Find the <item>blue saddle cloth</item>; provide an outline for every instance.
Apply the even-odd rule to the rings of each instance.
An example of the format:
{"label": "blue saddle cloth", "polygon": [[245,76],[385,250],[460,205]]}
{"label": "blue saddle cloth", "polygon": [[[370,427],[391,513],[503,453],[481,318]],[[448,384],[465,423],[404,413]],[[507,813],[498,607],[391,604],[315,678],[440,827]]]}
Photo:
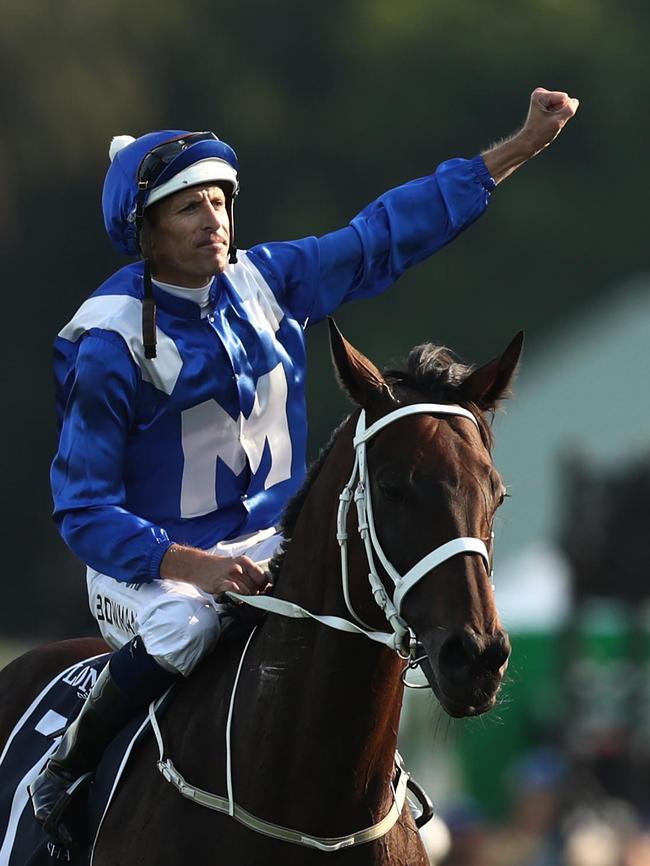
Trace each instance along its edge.
{"label": "blue saddle cloth", "polygon": [[78,866],[89,866],[92,845],[131,750],[141,734],[149,728],[145,710],[115,738],[102,760],[101,769],[91,787],[87,815],[80,816],[87,829],[87,849],[73,852],[54,843],[35,821],[26,788],[39,773],[59,742],[61,732],[78,714],[98,675],[108,660],[108,654],[76,663],[53,679],[26,711],[14,729],[0,757],[0,866],[52,866],[60,861]]}

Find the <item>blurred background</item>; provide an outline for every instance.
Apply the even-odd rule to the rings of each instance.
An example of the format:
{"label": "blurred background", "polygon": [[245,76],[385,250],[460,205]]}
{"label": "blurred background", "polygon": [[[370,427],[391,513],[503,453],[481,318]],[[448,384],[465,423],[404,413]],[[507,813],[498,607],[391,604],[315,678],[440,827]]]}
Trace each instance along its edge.
{"label": "blurred background", "polygon": [[[395,363],[416,343],[430,340],[451,346],[465,361],[483,362],[501,350],[522,327],[528,338],[515,398],[496,420],[496,461],[511,490],[497,527],[496,591],[504,622],[511,629],[514,653],[501,705],[488,717],[451,723],[425,692],[407,696],[402,747],[412,771],[433,795],[439,816],[428,830],[432,861],[467,866],[646,866],[650,861],[650,401],[649,387],[650,283],[646,237],[650,6],[641,0],[504,0],[496,5],[472,0],[341,0],[268,3],[250,0],[224,7],[201,0],[39,0],[3,0],[0,36],[3,129],[0,135],[0,219],[5,312],[2,528],[4,573],[0,620],[2,661],[43,640],[96,632],[86,606],[83,568],[65,549],[51,524],[48,473],[56,436],[51,370],[51,341],[89,292],[125,261],[117,259],[104,233],[99,203],[110,137],[171,127],[213,130],[237,149],[243,186],[237,212],[239,246],[337,229],[375,196],[453,156],[472,156],[522,124],[532,88],[562,89],[581,99],[580,111],[555,144],[496,190],[487,214],[458,241],[406,276],[385,296],[341,309],[336,319],[347,337],[380,365]],[[348,409],[331,372],[323,325],[309,332],[312,457]]]}

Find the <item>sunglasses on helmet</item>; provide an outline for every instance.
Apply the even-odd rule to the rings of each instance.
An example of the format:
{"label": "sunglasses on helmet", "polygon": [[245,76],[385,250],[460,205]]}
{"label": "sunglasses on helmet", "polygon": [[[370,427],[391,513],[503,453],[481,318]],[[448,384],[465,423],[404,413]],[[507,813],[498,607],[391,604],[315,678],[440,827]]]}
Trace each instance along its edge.
{"label": "sunglasses on helmet", "polygon": [[140,164],[137,175],[138,188],[147,190],[157,180],[168,165],[182,152],[199,141],[210,140],[219,141],[218,137],[213,132],[206,131],[187,134],[163,143],[154,148],[145,155]]}

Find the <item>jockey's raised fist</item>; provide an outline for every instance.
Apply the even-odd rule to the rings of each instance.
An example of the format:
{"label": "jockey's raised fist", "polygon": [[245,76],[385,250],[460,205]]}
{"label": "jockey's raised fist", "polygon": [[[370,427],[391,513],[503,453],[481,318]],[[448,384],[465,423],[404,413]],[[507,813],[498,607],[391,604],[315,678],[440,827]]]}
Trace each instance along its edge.
{"label": "jockey's raised fist", "polygon": [[531,94],[528,115],[520,134],[530,142],[531,155],[537,153],[553,141],[567,122],[574,116],[578,109],[579,100],[569,96],[566,92],[558,91],[550,91],[538,86]]}

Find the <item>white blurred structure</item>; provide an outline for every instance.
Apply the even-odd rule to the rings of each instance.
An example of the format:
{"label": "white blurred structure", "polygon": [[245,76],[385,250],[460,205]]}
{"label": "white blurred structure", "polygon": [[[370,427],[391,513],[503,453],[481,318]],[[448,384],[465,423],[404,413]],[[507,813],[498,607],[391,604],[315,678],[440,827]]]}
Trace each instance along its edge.
{"label": "white blurred structure", "polygon": [[449,829],[443,820],[435,814],[428,823],[419,831],[428,856],[431,866],[435,866],[442,861],[449,851],[451,846],[451,837]]}
{"label": "white blurred structure", "polygon": [[507,404],[507,413],[495,420],[495,461],[511,493],[497,522],[495,576],[499,607],[509,628],[547,626],[560,622],[568,607],[566,566],[553,544],[563,515],[561,467],[562,457],[575,453],[604,466],[624,463],[650,449],[650,277],[622,286],[606,300],[585,310],[579,321],[570,322],[540,347],[528,346],[515,389],[516,397]]}
{"label": "white blurred structure", "polygon": [[533,542],[504,559],[495,574],[496,599],[501,621],[507,630],[549,631],[565,622],[570,612],[570,589],[568,564],[559,550],[549,541]]}

